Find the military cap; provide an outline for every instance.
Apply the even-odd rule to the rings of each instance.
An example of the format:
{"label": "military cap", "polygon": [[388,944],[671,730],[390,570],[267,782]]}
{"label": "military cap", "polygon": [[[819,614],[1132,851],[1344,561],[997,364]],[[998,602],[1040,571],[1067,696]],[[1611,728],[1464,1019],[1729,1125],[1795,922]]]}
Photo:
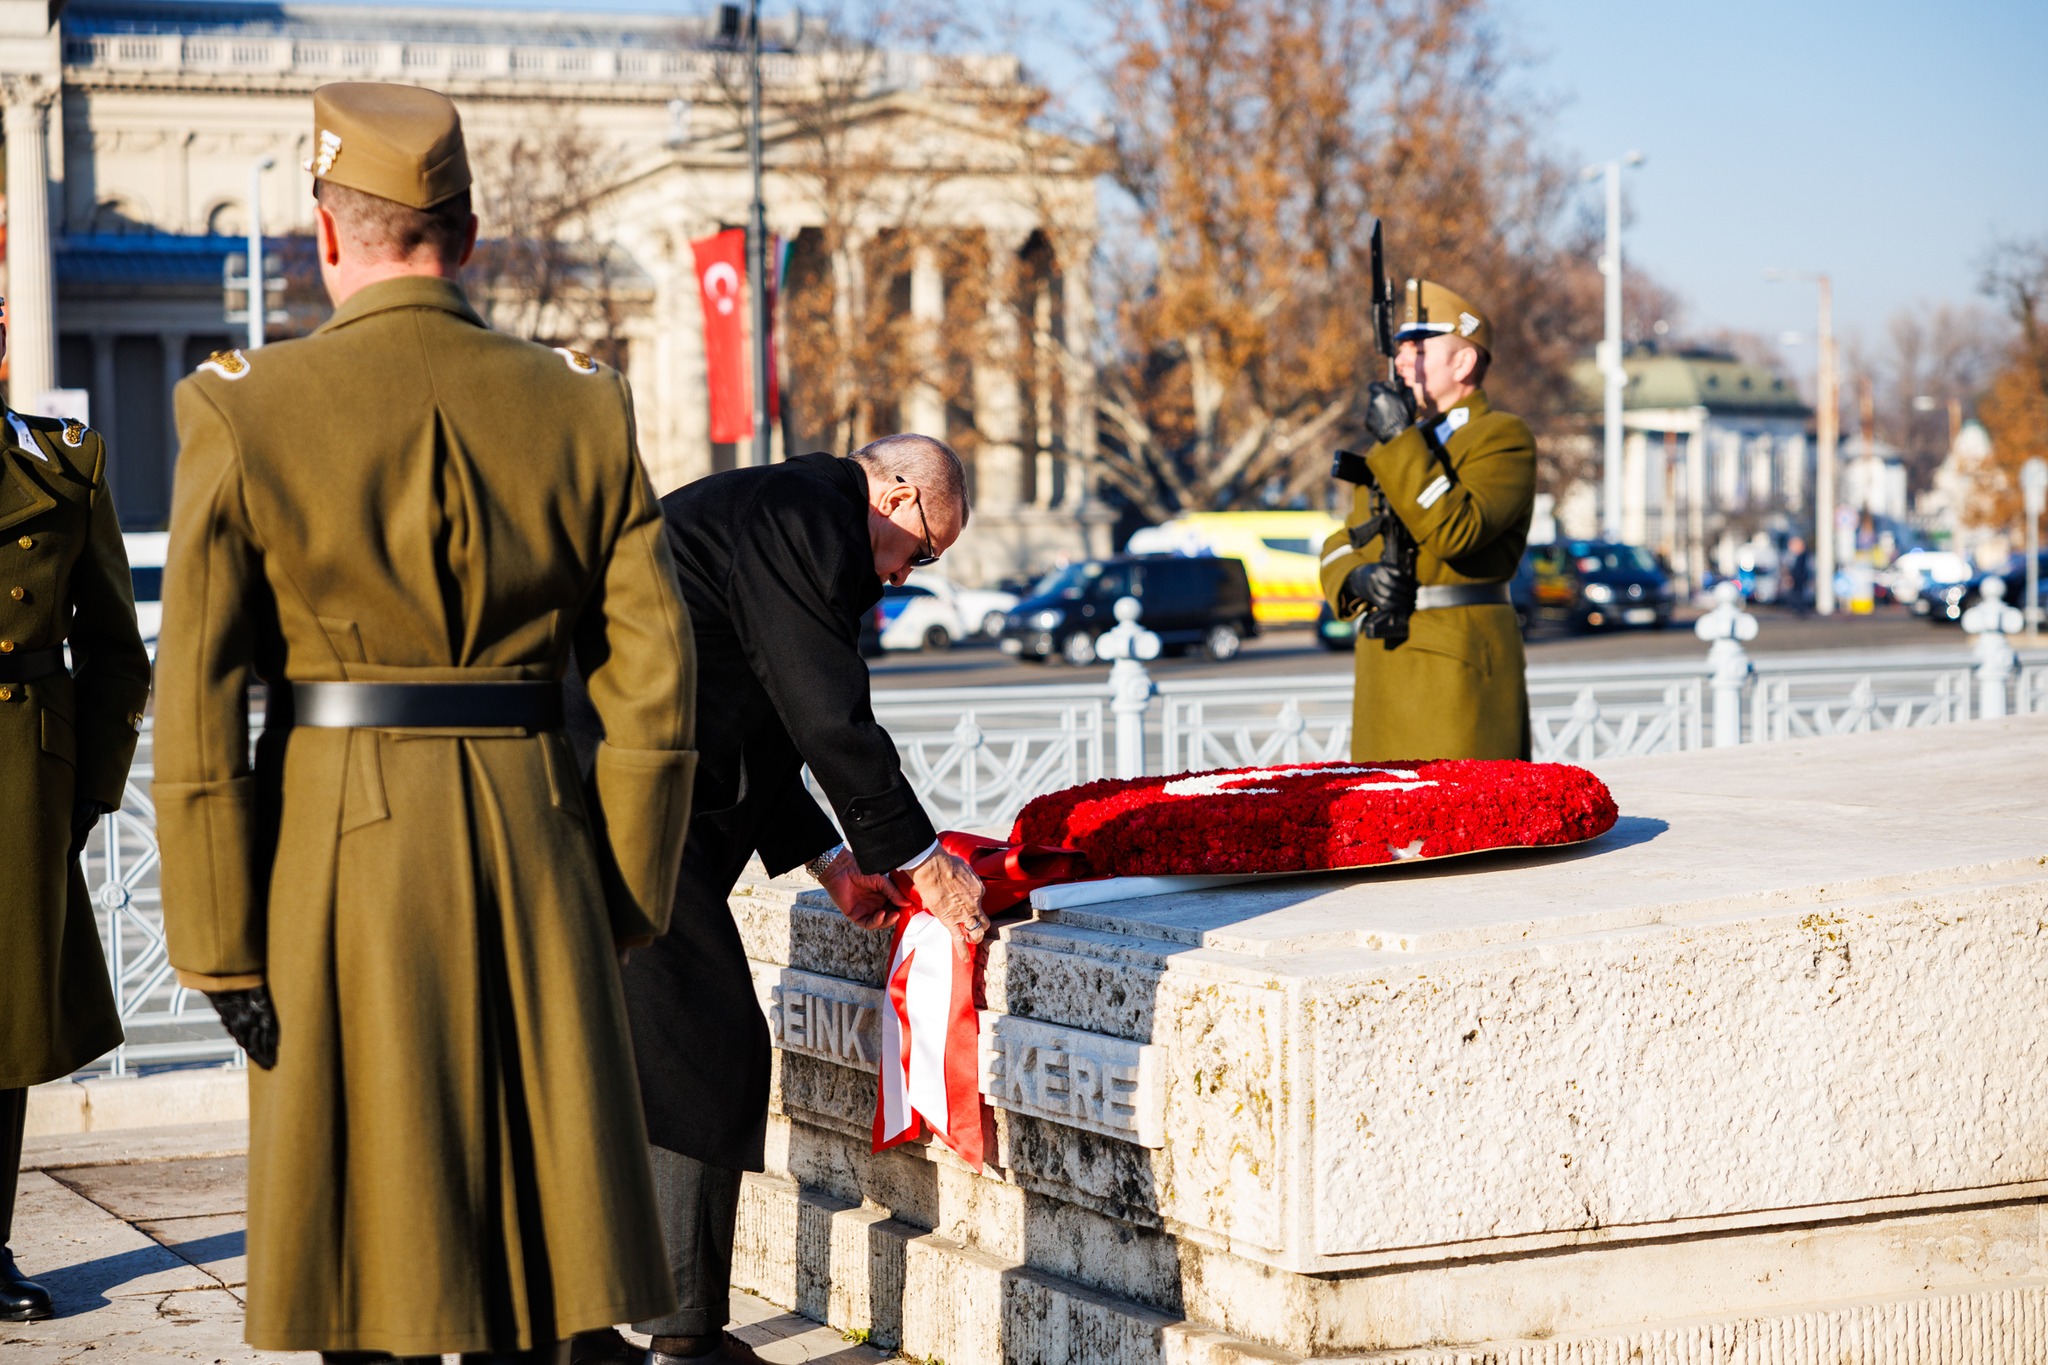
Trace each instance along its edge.
{"label": "military cap", "polygon": [[371,82],[348,82],[323,85],[314,91],[314,156],[306,167],[317,178],[424,211],[470,188],[472,182],[458,110],[445,95],[416,86]]}
{"label": "military cap", "polygon": [[1395,333],[1396,341],[1418,339],[1437,334],[1452,334],[1466,339],[1490,354],[1492,333],[1490,320],[1462,297],[1431,281],[1410,279],[1408,283],[1406,318]]}

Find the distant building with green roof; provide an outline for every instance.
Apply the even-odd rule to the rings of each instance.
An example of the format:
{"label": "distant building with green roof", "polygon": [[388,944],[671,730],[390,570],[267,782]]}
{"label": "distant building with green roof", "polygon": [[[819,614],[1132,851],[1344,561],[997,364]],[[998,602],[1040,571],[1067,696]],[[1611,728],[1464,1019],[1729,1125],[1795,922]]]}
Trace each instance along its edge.
{"label": "distant building with green roof", "polygon": [[[1705,570],[1733,572],[1743,544],[1759,536],[1811,535],[1812,448],[1807,435],[1812,412],[1788,378],[1722,352],[1641,348],[1625,357],[1623,539],[1661,552],[1696,585]],[[1573,376],[1589,415],[1600,412],[1601,376],[1590,357],[1575,366]],[[1572,529],[1595,516],[1590,497],[1560,509],[1559,519]]]}

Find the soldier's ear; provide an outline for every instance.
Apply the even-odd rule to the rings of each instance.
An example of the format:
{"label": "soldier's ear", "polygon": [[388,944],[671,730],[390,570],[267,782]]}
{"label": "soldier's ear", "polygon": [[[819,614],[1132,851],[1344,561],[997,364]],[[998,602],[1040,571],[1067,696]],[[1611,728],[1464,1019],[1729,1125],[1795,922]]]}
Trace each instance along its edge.
{"label": "soldier's ear", "polygon": [[316,202],[316,233],[317,247],[322,261],[329,266],[337,266],[340,262],[339,233],[335,218],[325,206]]}
{"label": "soldier's ear", "polygon": [[455,264],[458,269],[468,264],[474,253],[478,238],[480,224],[477,216],[473,212],[469,217],[463,245]]}

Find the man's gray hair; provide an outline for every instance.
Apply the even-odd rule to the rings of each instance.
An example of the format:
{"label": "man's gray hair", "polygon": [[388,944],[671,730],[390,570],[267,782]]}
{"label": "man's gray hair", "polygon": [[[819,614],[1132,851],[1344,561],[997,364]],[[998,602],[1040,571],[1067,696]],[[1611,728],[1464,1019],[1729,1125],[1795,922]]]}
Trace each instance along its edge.
{"label": "man's gray hair", "polygon": [[854,451],[851,458],[882,481],[896,475],[957,510],[961,526],[965,526],[970,512],[965,473],[960,457],[946,442],[915,432],[884,436]]}

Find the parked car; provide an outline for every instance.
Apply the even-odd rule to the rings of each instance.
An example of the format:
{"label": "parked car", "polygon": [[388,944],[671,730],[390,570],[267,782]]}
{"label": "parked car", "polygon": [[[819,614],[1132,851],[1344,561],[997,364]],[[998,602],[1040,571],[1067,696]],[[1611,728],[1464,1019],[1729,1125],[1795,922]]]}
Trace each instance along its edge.
{"label": "parked car", "polygon": [[881,646],[886,650],[945,650],[971,633],[970,627],[960,617],[950,596],[942,597],[929,586],[907,582],[900,585],[885,585],[879,606],[882,619],[879,635]]}
{"label": "parked car", "polygon": [[968,636],[981,636],[992,640],[1000,636],[1008,614],[1020,600],[1017,594],[997,589],[976,589],[960,586],[941,573],[930,570],[915,570],[908,576],[907,584],[929,589],[935,596],[947,602]]}
{"label": "parked car", "polygon": [[1007,617],[1000,648],[1027,661],[1060,658],[1076,666],[1096,662],[1098,636],[1115,625],[1114,604],[1120,597],[1133,596],[1143,605],[1141,624],[1159,635],[1163,649],[1178,652],[1198,648],[1214,660],[1236,657],[1244,640],[1259,634],[1248,576],[1242,562],[1231,558],[1163,556],[1123,557],[1074,563],[1047,576]]}
{"label": "parked car", "polygon": [[1571,630],[1630,627],[1664,628],[1669,625],[1677,596],[1669,575],[1648,550],[1618,542],[1575,540],[1530,548],[1525,563],[1531,576],[1529,616],[1524,631],[1543,623],[1560,624]]}
{"label": "parked car", "polygon": [[[2005,586],[2004,600],[2009,606],[2024,609],[2026,586],[2025,555],[2015,553],[1997,573],[1978,573],[1966,581],[1923,590],[1909,607],[1916,614],[1925,616],[1935,624],[1959,624],[1964,614],[1981,599],[1983,584],[1993,577],[2000,578]],[[2037,569],[2038,601],[2048,607],[2048,551],[2042,551]]]}
{"label": "parked car", "polygon": [[161,599],[163,574],[169,537],[165,532],[124,533],[123,540],[130,568],[139,630],[145,645],[153,658],[161,625],[162,611]]}

